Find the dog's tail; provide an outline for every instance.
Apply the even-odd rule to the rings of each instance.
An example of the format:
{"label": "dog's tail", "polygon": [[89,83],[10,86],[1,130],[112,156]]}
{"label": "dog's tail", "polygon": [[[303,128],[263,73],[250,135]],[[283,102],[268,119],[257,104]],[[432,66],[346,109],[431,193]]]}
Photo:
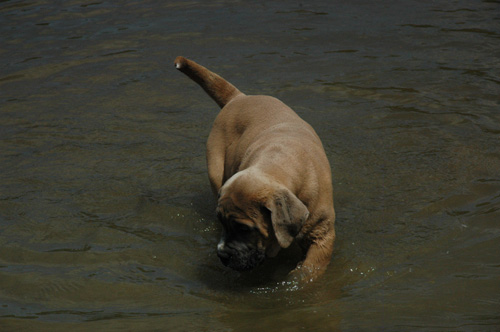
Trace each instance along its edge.
{"label": "dog's tail", "polygon": [[244,94],[223,78],[195,62],[180,56],[175,59],[174,63],[176,68],[188,76],[202,87],[211,98],[222,108],[235,97]]}

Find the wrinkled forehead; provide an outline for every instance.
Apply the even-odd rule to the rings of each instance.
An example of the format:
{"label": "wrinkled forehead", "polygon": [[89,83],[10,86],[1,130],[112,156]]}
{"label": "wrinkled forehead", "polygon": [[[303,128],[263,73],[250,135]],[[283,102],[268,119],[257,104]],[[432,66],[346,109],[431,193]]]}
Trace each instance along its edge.
{"label": "wrinkled forehead", "polygon": [[240,224],[244,224],[250,227],[255,227],[258,231],[258,233],[266,237],[269,235],[270,222],[270,218],[265,218],[263,214],[258,211],[259,209],[250,202],[241,206],[237,204],[229,197],[222,197],[219,201],[218,205],[216,209],[217,217],[224,227],[233,227],[230,225]]}
{"label": "wrinkled forehead", "polygon": [[245,215],[244,209],[237,204],[234,200],[232,196],[234,196],[229,194],[219,197],[216,212],[218,216],[222,216],[227,219],[240,218]]}
{"label": "wrinkled forehead", "polygon": [[228,220],[234,220],[243,221],[245,220],[250,223],[259,223],[259,219],[260,219],[257,205],[259,205],[254,201],[244,196],[237,192],[231,192],[224,195],[219,198],[217,207],[216,212],[219,219]]}
{"label": "wrinkled forehead", "polygon": [[266,192],[263,188],[264,183],[261,181],[262,177],[258,172],[248,170],[244,170],[236,174],[227,181],[222,187],[219,192],[217,212],[226,218],[230,217],[237,218],[250,219],[256,221],[259,219],[259,210],[262,204],[263,196]]}
{"label": "wrinkled forehead", "polygon": [[246,211],[246,206],[250,203],[245,188],[244,188],[233,181],[232,183],[226,183],[221,189],[219,193],[218,202],[218,207],[223,212],[227,210],[238,211]]}

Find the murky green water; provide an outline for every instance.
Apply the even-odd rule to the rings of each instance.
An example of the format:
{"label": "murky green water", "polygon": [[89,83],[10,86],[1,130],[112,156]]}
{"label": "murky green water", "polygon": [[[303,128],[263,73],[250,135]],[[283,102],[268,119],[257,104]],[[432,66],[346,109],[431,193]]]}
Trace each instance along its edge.
{"label": "murky green water", "polygon": [[[499,1],[442,1],[424,2],[403,0],[399,2],[263,1],[252,2],[68,1],[1,1],[0,12],[0,331],[118,331],[497,331],[500,327],[500,9]],[[332,263],[322,280],[300,291],[281,283],[296,261],[297,249],[291,248],[252,273],[239,274],[222,267],[214,251],[220,234],[205,168],[205,141],[218,108],[200,88],[173,68],[172,62],[176,55],[188,56],[222,75],[248,94],[270,94],[283,100],[318,130],[333,168],[338,238]]]}

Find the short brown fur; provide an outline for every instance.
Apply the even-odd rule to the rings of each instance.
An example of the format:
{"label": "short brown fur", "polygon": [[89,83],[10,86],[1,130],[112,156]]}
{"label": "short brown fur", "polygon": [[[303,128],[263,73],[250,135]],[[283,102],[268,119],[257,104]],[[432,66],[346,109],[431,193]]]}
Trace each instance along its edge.
{"label": "short brown fur", "polygon": [[[247,96],[218,75],[188,59],[179,56],[175,61],[176,67],[198,83],[217,103],[222,109],[215,120],[207,142],[207,162],[209,177],[213,192],[218,198],[219,217],[224,221],[224,234],[218,249],[221,260],[236,269],[246,269],[259,263],[261,253],[265,252],[267,256],[274,256],[280,248],[287,248],[294,239],[304,249],[305,258],[290,275],[304,281],[313,280],[324,272],[331,258],[335,236],[334,224],[335,218],[330,166],[321,142],[314,130],[291,109],[276,98],[265,96]],[[258,232],[259,240],[254,240],[255,236],[243,236],[234,226],[240,224],[253,227],[253,231]]]}

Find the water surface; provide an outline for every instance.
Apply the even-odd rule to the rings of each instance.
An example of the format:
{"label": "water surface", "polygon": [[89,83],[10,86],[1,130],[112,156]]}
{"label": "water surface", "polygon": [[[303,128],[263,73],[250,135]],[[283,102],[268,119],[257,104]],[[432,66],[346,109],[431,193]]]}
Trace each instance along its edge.
{"label": "water surface", "polygon": [[[97,330],[242,331],[268,330],[287,331],[497,331],[500,327],[500,10],[498,1],[441,1],[335,2],[318,0],[309,2],[259,1],[248,2],[66,1],[2,1],[0,9],[0,330],[93,331]],[[316,129],[322,139],[332,166],[338,237],[333,258],[325,276],[301,291],[282,282],[297,260],[297,248],[291,248],[253,272],[241,274],[222,267],[214,251],[220,234],[206,173],[205,142],[218,106],[195,84],[173,68],[173,58],[182,54],[216,71],[247,93],[278,96]]]}

